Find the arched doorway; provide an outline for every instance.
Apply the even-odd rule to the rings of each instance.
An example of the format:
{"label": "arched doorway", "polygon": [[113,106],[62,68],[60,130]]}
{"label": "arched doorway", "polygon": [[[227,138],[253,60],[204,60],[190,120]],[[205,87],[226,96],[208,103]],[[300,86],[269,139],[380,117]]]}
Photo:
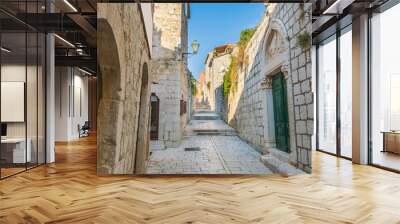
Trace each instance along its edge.
{"label": "arched doorway", "polygon": [[158,97],[155,93],[152,93],[150,98],[151,104],[151,112],[150,131],[150,140],[158,140],[159,124],[159,117],[160,101]]}
{"label": "arched doorway", "polygon": [[147,158],[148,160],[149,145],[148,124],[149,118],[148,120],[149,108],[149,86],[148,67],[145,62],[142,67],[142,79],[140,93],[139,110],[137,128],[137,141],[136,145],[135,166],[135,174],[145,173],[146,163]]}
{"label": "arched doorway", "polygon": [[[270,152],[278,154],[297,163],[297,157],[295,131],[295,123],[293,98],[293,86],[291,76],[290,63],[290,45],[287,33],[283,24],[280,20],[273,19],[270,23],[265,35],[265,53],[264,57],[267,62],[265,72],[265,82],[263,86],[265,90],[264,107],[265,118],[264,119],[264,137],[266,147],[268,147]],[[280,153],[285,152],[285,154]]]}

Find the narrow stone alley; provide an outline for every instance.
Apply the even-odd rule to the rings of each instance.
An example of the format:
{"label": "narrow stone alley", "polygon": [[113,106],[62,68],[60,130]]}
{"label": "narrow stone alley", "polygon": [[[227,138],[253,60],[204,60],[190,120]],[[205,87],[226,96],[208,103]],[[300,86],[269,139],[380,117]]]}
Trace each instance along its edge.
{"label": "narrow stone alley", "polygon": [[196,110],[191,120],[186,128],[184,137],[181,144],[175,148],[168,148],[164,149],[158,145],[156,140],[151,142],[151,149],[152,153],[149,160],[147,170],[147,174],[268,174],[272,173],[260,160],[261,154],[254,149],[249,145],[238,137],[236,131],[225,123],[217,114],[209,110]]}

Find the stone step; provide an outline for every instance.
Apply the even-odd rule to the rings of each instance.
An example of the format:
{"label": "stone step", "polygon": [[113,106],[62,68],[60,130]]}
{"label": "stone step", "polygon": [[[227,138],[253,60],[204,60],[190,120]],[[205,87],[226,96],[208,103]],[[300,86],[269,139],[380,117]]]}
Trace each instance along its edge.
{"label": "stone step", "polygon": [[186,133],[187,136],[234,136],[238,135],[234,132],[189,132],[191,133]]}
{"label": "stone step", "polygon": [[194,110],[197,111],[203,110],[206,111],[210,111],[211,108],[209,107],[193,107]]}
{"label": "stone step", "polygon": [[208,129],[194,129],[196,130],[191,130],[186,133],[186,135],[193,136],[201,136],[208,135],[213,136],[211,135],[226,136],[236,136],[237,134],[237,132],[233,129],[222,130]]}
{"label": "stone step", "polygon": [[221,118],[217,115],[204,115],[206,114],[200,115],[196,115],[196,114],[192,116],[192,119],[195,120],[218,120]]}
{"label": "stone step", "polygon": [[279,173],[286,176],[290,176],[300,174],[304,174],[304,172],[299,169],[297,169],[293,166],[287,163],[282,161],[275,157],[269,154],[265,155],[262,155],[260,159],[263,164],[273,172],[275,173]]}

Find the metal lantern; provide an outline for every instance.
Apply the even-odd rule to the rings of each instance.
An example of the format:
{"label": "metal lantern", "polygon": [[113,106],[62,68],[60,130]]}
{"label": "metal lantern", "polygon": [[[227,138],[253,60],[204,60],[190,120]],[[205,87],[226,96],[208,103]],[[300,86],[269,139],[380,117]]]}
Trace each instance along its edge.
{"label": "metal lantern", "polygon": [[197,54],[197,53],[199,49],[200,45],[197,40],[194,40],[191,45],[193,53],[193,54]]}

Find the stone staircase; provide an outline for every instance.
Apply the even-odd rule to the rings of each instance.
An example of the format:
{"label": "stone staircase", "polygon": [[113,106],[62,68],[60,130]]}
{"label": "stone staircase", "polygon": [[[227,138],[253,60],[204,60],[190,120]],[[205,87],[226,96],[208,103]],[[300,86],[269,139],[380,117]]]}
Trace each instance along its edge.
{"label": "stone staircase", "polygon": [[220,120],[220,119],[219,115],[216,114],[212,112],[204,111],[196,111],[196,112],[193,116],[192,114],[192,119],[195,120]]}
{"label": "stone staircase", "polygon": [[203,135],[204,136],[233,136],[237,135],[236,131],[224,122],[221,119],[219,115],[212,111],[208,109],[196,109],[192,116],[192,120],[189,125],[187,129],[185,134],[189,136],[199,136]]}
{"label": "stone staircase", "polygon": [[205,104],[195,104],[193,107],[193,109],[197,111],[198,110],[209,110],[211,109],[209,105]]}
{"label": "stone staircase", "polygon": [[206,129],[208,130],[202,129],[192,129],[187,133],[188,135],[207,136],[236,136],[237,134],[235,130],[233,129]]}

